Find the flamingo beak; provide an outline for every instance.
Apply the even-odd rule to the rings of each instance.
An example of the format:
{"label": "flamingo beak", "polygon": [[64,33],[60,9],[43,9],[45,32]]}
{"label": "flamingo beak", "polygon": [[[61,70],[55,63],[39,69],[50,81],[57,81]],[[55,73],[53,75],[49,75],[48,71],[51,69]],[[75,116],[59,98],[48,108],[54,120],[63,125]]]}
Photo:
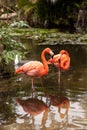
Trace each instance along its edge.
{"label": "flamingo beak", "polygon": [[54,56],[54,55],[53,51],[51,54],[52,60]]}
{"label": "flamingo beak", "polygon": [[53,53],[52,58],[53,60],[54,55]]}

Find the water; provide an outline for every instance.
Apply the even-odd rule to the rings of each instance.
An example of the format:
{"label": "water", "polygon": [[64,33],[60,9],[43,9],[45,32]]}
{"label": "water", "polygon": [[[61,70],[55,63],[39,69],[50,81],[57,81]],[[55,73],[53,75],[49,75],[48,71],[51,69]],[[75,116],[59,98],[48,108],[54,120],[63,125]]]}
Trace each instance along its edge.
{"label": "water", "polygon": [[[0,79],[0,130],[81,130],[86,130],[87,128],[87,46],[77,45],[58,45],[54,46],[49,46],[55,53],[57,53],[62,49],[64,49],[68,51],[70,55],[71,59],[71,64],[69,70],[65,71],[61,71],[61,78],[60,89],[57,81],[58,79],[57,70],[54,66],[49,66],[49,74],[44,77],[40,79],[36,78],[34,81],[35,88],[35,92],[32,92],[31,87],[31,79],[27,76],[20,74],[22,75],[14,75],[13,77]],[[35,59],[40,60],[40,55],[42,50],[48,46],[38,46],[31,44],[30,46],[29,55],[27,55],[27,56],[29,60],[33,60]]]}

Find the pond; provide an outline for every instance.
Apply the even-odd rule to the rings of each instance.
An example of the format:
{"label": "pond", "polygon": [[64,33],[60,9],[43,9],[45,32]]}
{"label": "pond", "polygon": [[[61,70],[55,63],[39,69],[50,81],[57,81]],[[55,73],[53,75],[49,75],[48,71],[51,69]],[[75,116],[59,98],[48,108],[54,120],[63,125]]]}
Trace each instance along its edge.
{"label": "pond", "polygon": [[35,78],[34,81],[35,90],[36,91],[32,92],[31,85],[31,78],[23,74],[17,75],[13,75],[13,77],[4,78],[0,79],[0,130],[78,130],[82,129],[83,130],[87,130],[87,46],[83,45],[49,45],[51,46],[43,45],[44,46],[38,45],[34,45],[33,43],[25,45],[28,46],[29,50],[27,57],[28,60],[40,60],[40,55],[43,49],[47,47],[49,47],[53,50],[55,54],[59,52],[60,50],[64,49],[68,51],[71,59],[70,68],[66,71],[62,71],[61,69],[60,82],[60,87],[57,81],[58,79],[58,70],[53,66],[49,65],[49,73],[40,80],[39,78]]}

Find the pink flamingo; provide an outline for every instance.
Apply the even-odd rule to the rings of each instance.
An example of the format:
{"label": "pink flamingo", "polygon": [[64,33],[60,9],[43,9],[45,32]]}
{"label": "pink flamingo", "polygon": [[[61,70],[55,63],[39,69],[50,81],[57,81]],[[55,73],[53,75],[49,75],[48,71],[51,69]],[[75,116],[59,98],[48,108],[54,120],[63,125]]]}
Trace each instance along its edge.
{"label": "pink flamingo", "polygon": [[55,55],[54,54],[50,48],[47,48],[43,50],[41,54],[42,63],[39,61],[31,61],[27,63],[26,63],[20,67],[15,70],[15,74],[19,74],[22,73],[26,74],[32,78],[32,90],[34,90],[33,82],[33,78],[36,77],[40,77],[44,76],[49,72],[48,63],[46,60],[45,55],[45,54],[49,54],[51,56]]}
{"label": "pink flamingo", "polygon": [[52,64],[57,68],[59,69],[58,74],[58,82],[60,85],[60,70],[65,70],[69,69],[70,65],[70,58],[69,53],[65,50],[61,50],[59,53],[59,54],[54,55],[53,60],[51,57],[48,61],[48,64]]}
{"label": "pink flamingo", "polygon": [[54,57],[48,60],[48,64],[54,64],[54,66],[61,69],[62,70],[67,70],[70,66],[70,58],[69,54],[66,50],[62,50],[58,53],[60,54],[54,55]]}

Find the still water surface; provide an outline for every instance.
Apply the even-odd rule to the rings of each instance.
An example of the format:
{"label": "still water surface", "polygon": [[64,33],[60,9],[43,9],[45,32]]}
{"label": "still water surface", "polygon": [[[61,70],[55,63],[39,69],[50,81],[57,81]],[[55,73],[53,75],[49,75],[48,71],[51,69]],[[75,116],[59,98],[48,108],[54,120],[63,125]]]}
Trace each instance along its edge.
{"label": "still water surface", "polygon": [[[34,81],[35,88],[35,92],[32,92],[31,87],[31,80],[29,77],[22,74],[20,75],[13,75],[13,77],[0,79],[0,130],[81,130],[87,130],[87,46],[77,45],[57,45],[53,46],[49,46],[52,49],[56,55],[61,49],[64,49],[68,51],[70,55],[71,59],[71,64],[69,70],[65,71],[61,71],[61,78],[60,89],[57,81],[58,79],[57,70],[54,66],[49,66],[49,71],[48,75],[47,75],[40,80],[41,79],[37,78]],[[48,46],[34,46],[32,43],[30,46],[28,57],[28,60],[40,60],[40,55],[42,50]]]}

